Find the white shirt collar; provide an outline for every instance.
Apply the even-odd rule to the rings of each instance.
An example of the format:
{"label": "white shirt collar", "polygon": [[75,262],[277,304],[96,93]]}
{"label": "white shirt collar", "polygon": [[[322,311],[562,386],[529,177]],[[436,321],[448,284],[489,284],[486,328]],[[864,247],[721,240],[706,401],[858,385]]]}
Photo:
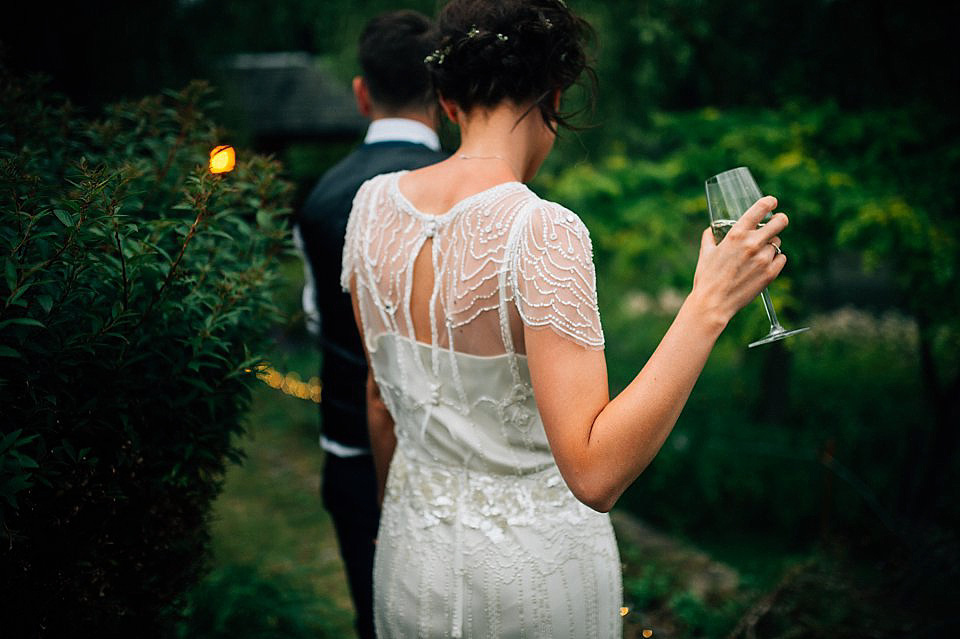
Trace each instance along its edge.
{"label": "white shirt collar", "polygon": [[371,121],[364,140],[365,144],[389,141],[402,141],[422,144],[433,150],[440,150],[439,138],[436,132],[428,126],[418,121],[404,118],[382,118]]}

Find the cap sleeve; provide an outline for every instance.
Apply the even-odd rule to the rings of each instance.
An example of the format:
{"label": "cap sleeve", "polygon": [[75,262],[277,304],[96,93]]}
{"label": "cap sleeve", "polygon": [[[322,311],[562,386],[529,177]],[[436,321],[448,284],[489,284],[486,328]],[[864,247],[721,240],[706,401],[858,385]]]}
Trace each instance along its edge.
{"label": "cap sleeve", "polygon": [[342,266],[340,284],[344,292],[350,292],[351,283],[355,272],[362,259],[362,221],[370,207],[371,193],[373,185],[369,179],[358,190],[354,198],[352,207],[346,227],[342,257]]}
{"label": "cap sleeve", "polygon": [[596,279],[592,247],[588,230],[577,215],[555,203],[543,202],[538,206],[532,207],[524,219],[518,220],[520,224],[513,249],[513,284],[515,304],[525,325],[533,327],[550,327],[559,334],[582,346],[592,349],[603,349],[604,339],[597,302]]}

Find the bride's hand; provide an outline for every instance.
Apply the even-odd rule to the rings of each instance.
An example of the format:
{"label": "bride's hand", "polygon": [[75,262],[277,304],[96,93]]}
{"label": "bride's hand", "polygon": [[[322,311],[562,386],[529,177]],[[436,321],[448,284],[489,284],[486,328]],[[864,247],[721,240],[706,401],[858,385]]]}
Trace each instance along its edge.
{"label": "bride's hand", "polygon": [[692,295],[699,297],[709,311],[719,313],[719,319],[725,324],[737,311],[755,298],[782,270],[786,263],[786,256],[779,251],[780,241],[779,234],[788,224],[787,215],[778,212],[763,226],[758,228],[759,223],[777,207],[777,199],[772,196],[765,196],[759,200],[732,226],[724,239],[719,245],[715,243],[711,229],[707,228],[702,235],[700,253],[695,274]]}

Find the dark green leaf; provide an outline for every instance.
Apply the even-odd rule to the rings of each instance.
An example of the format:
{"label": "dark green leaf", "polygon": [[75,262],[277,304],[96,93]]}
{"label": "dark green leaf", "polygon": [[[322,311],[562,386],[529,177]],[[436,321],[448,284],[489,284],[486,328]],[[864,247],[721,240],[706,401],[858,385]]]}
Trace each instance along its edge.
{"label": "dark green leaf", "polygon": [[9,305],[17,304],[16,303],[33,284],[33,282],[27,282],[22,285],[8,298],[7,303]]}
{"label": "dark green leaf", "polygon": [[6,282],[9,289],[11,291],[15,290],[17,286],[17,267],[16,262],[12,259],[7,259],[5,262],[5,272]]}
{"label": "dark green leaf", "polygon": [[58,219],[64,226],[69,228],[73,227],[75,223],[72,216],[69,212],[59,209],[54,210],[55,215]]}
{"label": "dark green leaf", "polygon": [[17,325],[32,326],[41,328],[45,328],[45,325],[37,320],[30,318],[14,318],[0,322],[0,329],[2,329],[9,325]]}
{"label": "dark green leaf", "polygon": [[4,357],[21,358],[22,356],[19,352],[9,347],[0,345],[0,357]]}
{"label": "dark green leaf", "polygon": [[62,439],[61,442],[62,447],[69,456],[71,460],[76,461],[77,457],[76,452],[74,448],[70,442],[66,439]]}
{"label": "dark green leaf", "polygon": [[53,305],[53,301],[51,297],[47,295],[42,294],[37,296],[37,301],[46,314],[51,311]]}
{"label": "dark green leaf", "polygon": [[19,464],[21,468],[28,469],[35,469],[39,467],[37,463],[34,459],[15,450],[11,451],[11,455],[16,459]]}
{"label": "dark green leaf", "polygon": [[19,436],[22,432],[22,429],[18,429],[10,433],[9,433],[0,440],[0,453],[4,452],[14,444]]}

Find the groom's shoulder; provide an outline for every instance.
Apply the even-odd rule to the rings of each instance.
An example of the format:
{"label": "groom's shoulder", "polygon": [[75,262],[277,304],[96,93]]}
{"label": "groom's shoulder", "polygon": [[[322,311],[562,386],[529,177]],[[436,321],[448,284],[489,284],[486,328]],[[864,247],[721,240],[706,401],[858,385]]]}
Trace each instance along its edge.
{"label": "groom's shoulder", "polygon": [[445,153],[433,150],[423,145],[399,142],[387,142],[383,143],[361,145],[325,172],[318,181],[308,199],[308,205],[326,200],[350,200],[364,182],[379,175],[404,170],[412,170],[438,162],[449,156]]}
{"label": "groom's shoulder", "polygon": [[396,141],[398,142],[383,142],[365,145],[359,149],[348,158],[360,172],[365,174],[367,179],[380,174],[394,172],[401,170],[412,170],[433,164],[447,158],[450,155],[442,151],[434,150],[424,145],[410,142]]}

